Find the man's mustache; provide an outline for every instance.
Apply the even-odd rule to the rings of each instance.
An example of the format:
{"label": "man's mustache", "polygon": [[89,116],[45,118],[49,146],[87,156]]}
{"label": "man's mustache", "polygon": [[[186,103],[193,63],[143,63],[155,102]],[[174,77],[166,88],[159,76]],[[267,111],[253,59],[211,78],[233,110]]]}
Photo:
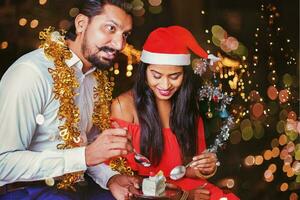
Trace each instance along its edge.
{"label": "man's mustache", "polygon": [[113,48],[106,46],[102,46],[104,47],[98,47],[98,51],[100,52],[101,51],[112,53],[116,53],[116,55],[119,51]]}

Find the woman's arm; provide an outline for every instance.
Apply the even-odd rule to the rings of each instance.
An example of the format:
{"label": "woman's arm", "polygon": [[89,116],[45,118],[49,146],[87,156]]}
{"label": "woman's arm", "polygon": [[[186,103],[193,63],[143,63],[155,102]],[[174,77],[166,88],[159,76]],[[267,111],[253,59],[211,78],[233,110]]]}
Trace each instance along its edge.
{"label": "woman's arm", "polygon": [[115,99],[113,101],[111,107],[111,117],[123,120],[127,122],[134,123],[135,121],[134,113],[135,113],[134,101],[130,91],[127,92],[122,94]]}
{"label": "woman's arm", "polygon": [[204,126],[202,118],[200,117],[198,121],[198,139],[197,137],[198,145],[197,143],[198,149],[198,155],[194,156],[193,158],[193,162],[187,170],[187,176],[195,178],[196,177],[205,178],[205,179],[210,177],[214,175],[216,171],[217,167],[216,165],[217,161],[217,157],[215,153],[211,153],[206,151],[206,144],[204,130]]}

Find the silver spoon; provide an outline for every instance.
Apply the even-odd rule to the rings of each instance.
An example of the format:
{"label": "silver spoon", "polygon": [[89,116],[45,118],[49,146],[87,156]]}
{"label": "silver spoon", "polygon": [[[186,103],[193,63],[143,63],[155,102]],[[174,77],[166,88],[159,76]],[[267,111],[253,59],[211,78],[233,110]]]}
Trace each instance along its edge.
{"label": "silver spoon", "polygon": [[[137,152],[133,147],[133,145],[131,145],[133,149],[132,150],[134,154],[134,160],[138,163],[144,166],[145,167],[150,167],[151,165],[151,164],[150,160],[146,157],[138,153]],[[112,121],[112,126],[115,128],[122,128],[116,121]],[[126,129],[125,129],[126,131],[128,130]]]}
{"label": "silver spoon", "polygon": [[185,166],[181,165],[175,167],[171,170],[170,174],[170,178],[173,180],[178,180],[185,176],[186,172],[186,168],[190,166],[194,161],[193,159],[191,162],[190,162],[186,165]]}
{"label": "silver spoon", "polygon": [[133,147],[134,159],[135,161],[140,164],[144,166],[145,167],[150,167],[151,165],[151,164],[150,160],[146,157],[136,152],[136,151]]}

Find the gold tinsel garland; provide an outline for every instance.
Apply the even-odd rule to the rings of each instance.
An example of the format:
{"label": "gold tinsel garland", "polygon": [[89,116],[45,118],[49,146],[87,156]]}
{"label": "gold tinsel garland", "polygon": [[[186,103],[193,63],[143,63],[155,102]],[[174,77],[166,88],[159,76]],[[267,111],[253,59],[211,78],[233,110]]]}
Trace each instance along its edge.
{"label": "gold tinsel garland", "polygon": [[[55,99],[59,100],[60,105],[58,115],[59,120],[64,121],[64,124],[58,127],[60,137],[63,143],[57,145],[57,149],[67,149],[79,147],[81,142],[80,133],[78,126],[80,119],[80,114],[79,109],[76,105],[74,99],[76,95],[75,89],[79,87],[79,84],[76,78],[74,69],[68,66],[65,61],[71,58],[73,55],[65,43],[63,30],[62,32],[55,31],[54,27],[50,27],[40,32],[39,39],[42,40],[40,47],[44,49],[44,53],[48,59],[53,61],[55,66],[54,68],[49,68],[48,70],[53,79],[53,91]],[[93,117],[93,122],[100,130],[104,130],[110,128],[110,103],[112,99],[113,83],[109,81],[107,72],[103,72],[97,69],[94,74],[98,84],[94,89],[94,95],[95,103]],[[57,184],[58,189],[70,189],[75,190],[74,185],[77,182],[81,181],[83,176],[83,171],[79,172],[71,173],[63,175],[62,181]],[[125,168],[126,163],[122,162],[118,164]]]}
{"label": "gold tinsel garland", "polygon": [[[47,58],[53,61],[55,66],[54,68],[49,68],[48,70],[51,75],[53,79],[53,91],[55,99],[59,100],[60,104],[58,112],[58,116],[59,120],[64,120],[64,124],[58,127],[60,136],[63,141],[63,143],[57,145],[57,149],[68,149],[80,146],[80,132],[78,128],[78,122],[80,121],[80,117],[79,108],[75,104],[74,97],[76,94],[74,90],[80,86],[76,78],[74,68],[68,67],[65,61],[72,57],[72,53],[65,44],[64,38],[60,34],[59,32],[54,31],[54,27],[50,27],[39,33],[39,39],[42,40],[40,47],[44,49],[44,52]],[[69,189],[75,190],[73,184],[81,179],[83,172],[78,172],[74,173],[65,174],[61,182],[56,185],[60,189]]]}
{"label": "gold tinsel garland", "polygon": [[94,104],[94,110],[98,111],[93,113],[93,121],[94,125],[98,127],[100,130],[104,130],[110,128],[110,104],[112,99],[113,83],[109,81],[108,76],[107,78],[108,72],[106,71],[103,72],[99,70],[94,73],[96,80],[99,84],[94,88],[94,99],[97,99]]}
{"label": "gold tinsel garland", "polygon": [[131,168],[132,167],[127,166],[127,161],[126,159],[122,157],[117,157],[119,158],[112,159],[109,164],[110,168],[115,171],[117,171],[121,174],[124,174],[132,176],[134,175],[134,173]]}

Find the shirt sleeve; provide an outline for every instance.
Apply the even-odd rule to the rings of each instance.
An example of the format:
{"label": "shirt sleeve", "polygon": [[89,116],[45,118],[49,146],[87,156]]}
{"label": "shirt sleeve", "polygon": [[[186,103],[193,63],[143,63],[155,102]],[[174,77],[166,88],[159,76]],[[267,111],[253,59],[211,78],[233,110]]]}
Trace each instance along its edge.
{"label": "shirt sleeve", "polygon": [[110,178],[115,175],[120,173],[114,171],[107,165],[103,163],[98,165],[92,167],[88,167],[87,172],[87,173],[96,183],[102,187],[102,188],[107,190],[107,184]]}
{"label": "shirt sleeve", "polygon": [[15,64],[9,69],[3,77],[0,83],[0,136],[1,140],[0,151],[0,186],[11,182],[40,180],[51,177],[56,177],[68,173],[79,171],[86,170],[85,155],[85,147],[63,150],[58,150],[54,148],[50,148],[45,151],[36,152],[29,150],[31,142],[37,126],[36,121],[36,116],[42,112],[46,105],[49,98],[49,89],[41,72],[34,68],[33,64],[28,64],[29,61]]}
{"label": "shirt sleeve", "polygon": [[[107,164],[103,163],[97,165],[92,167],[88,167],[87,171],[86,173],[99,185],[104,189],[108,189],[107,187],[107,183],[111,177],[117,174],[120,174],[117,172],[112,170]],[[93,142],[97,137],[99,134],[99,129],[94,126],[93,127],[87,135],[88,140],[89,142]]]}

